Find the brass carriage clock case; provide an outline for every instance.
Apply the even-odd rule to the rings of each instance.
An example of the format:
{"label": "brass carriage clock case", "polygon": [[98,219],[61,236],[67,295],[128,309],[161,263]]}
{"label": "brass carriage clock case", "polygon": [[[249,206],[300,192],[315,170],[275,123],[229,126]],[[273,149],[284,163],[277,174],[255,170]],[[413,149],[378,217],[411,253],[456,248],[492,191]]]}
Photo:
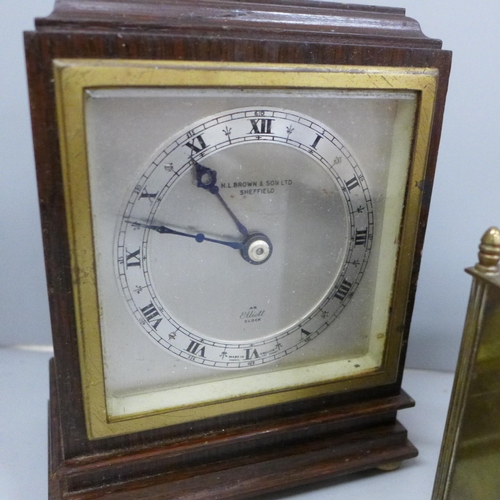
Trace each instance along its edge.
{"label": "brass carriage clock case", "polygon": [[26,34],[26,51],[55,353],[51,371],[49,498],[196,498],[243,498],[373,467],[385,468],[417,454],[395,412],[414,403],[401,389],[402,370],[438,145],[451,56],[398,9],[298,2],[285,6],[234,1],[121,3],[86,1],[57,3],[53,15],[36,21],[36,32]]}

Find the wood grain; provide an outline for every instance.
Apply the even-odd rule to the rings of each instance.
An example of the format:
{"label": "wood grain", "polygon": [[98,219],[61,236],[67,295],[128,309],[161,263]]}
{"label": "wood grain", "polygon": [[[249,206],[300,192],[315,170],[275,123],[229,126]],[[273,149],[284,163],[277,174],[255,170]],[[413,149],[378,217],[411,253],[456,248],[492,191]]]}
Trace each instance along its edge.
{"label": "wood grain", "polygon": [[[416,21],[405,16],[404,9],[356,6],[301,0],[280,1],[148,0],[139,2],[110,0],[59,0],[49,18],[36,20],[36,31],[25,33],[26,57],[43,234],[56,363],[52,365],[50,498],[90,499],[109,494],[109,499],[224,498],[243,498],[415,456],[416,450],[407,442],[406,432],[396,421],[396,411],[413,403],[401,390],[402,371],[435,168],[452,53],[441,50],[441,41],[425,37]],[[53,81],[52,61],[57,58],[79,58],[185,60],[418,67],[439,68],[438,91],[419,228],[407,317],[401,328],[403,344],[397,381],[387,386],[283,404],[167,428],[92,441],[86,437],[72,286]]]}

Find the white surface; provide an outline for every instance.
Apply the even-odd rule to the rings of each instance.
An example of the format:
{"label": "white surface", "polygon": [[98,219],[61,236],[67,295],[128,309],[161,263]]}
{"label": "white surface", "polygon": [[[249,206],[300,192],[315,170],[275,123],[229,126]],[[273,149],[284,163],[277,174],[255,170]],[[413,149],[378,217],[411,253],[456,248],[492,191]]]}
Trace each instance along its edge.
{"label": "white surface", "polygon": [[[0,350],[0,500],[47,500],[47,403],[49,391],[48,372],[48,361],[51,356],[49,352],[10,348]],[[337,498],[347,498],[351,500],[430,500],[453,379],[452,373],[411,370],[406,370],[403,388],[417,401],[417,407],[399,412],[398,418],[408,429],[410,439],[419,450],[420,454],[416,459],[406,461],[399,470],[387,473],[370,471],[356,474],[325,483],[320,486],[310,486],[282,494],[270,495],[267,499],[319,500]]]}
{"label": "white surface", "polygon": [[48,430],[47,405],[49,394],[48,362],[52,353],[20,349],[0,349],[0,500],[47,500],[47,450]]}

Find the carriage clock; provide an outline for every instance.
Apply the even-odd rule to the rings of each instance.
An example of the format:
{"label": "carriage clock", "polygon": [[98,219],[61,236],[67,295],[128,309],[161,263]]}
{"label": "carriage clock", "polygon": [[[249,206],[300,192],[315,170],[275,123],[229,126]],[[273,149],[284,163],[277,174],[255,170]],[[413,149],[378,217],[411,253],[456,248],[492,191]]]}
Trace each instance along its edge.
{"label": "carriage clock", "polygon": [[400,386],[439,140],[451,57],[438,40],[427,38],[403,9],[359,6],[305,0],[278,2],[222,0],[58,1],[51,16],[36,20],[36,29],[24,35],[54,346],[51,368],[49,479],[50,499],[95,499],[245,498],[370,468],[389,469],[417,453],[395,413],[414,404]]}

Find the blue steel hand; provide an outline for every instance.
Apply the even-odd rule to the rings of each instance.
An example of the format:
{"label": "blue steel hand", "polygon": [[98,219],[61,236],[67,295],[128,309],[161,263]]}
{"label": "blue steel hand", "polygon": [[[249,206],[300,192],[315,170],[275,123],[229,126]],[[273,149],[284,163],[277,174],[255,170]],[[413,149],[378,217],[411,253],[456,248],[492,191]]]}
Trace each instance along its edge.
{"label": "blue steel hand", "polygon": [[240,222],[221,196],[219,192],[219,187],[216,185],[217,181],[217,173],[216,171],[202,165],[193,160],[196,170],[197,186],[207,190],[212,194],[213,194],[217,197],[236,224],[239,231],[242,235],[247,236],[249,235],[248,231],[244,225]]}
{"label": "blue steel hand", "polygon": [[205,241],[209,242],[216,243],[230,247],[234,249],[240,250],[243,248],[243,244],[238,242],[224,241],[216,239],[208,238],[202,233],[192,234],[179,231],[172,229],[162,225],[147,224],[135,221],[126,221],[130,223],[136,227],[140,227],[153,230],[161,234],[171,234],[176,235],[183,236],[195,239],[199,244]]}

